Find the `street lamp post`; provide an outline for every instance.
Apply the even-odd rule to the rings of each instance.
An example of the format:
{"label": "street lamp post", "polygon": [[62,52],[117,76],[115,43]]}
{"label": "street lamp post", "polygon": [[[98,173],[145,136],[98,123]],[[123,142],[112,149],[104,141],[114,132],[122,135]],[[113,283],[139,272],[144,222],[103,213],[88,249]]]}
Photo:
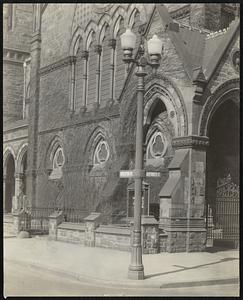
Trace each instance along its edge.
{"label": "street lamp post", "polygon": [[141,33],[139,49],[139,54],[137,59],[133,59],[133,53],[136,43],[136,36],[129,28],[121,36],[121,45],[124,55],[123,60],[128,67],[132,63],[136,63],[137,67],[136,76],[138,77],[137,92],[137,115],[136,138],[135,171],[135,192],[134,215],[134,223],[132,239],[131,262],[129,266],[128,278],[133,279],[144,279],[144,269],[142,261],[141,231],[141,212],[142,190],[142,179],[145,173],[143,167],[143,113],[144,91],[144,79],[147,74],[144,68],[149,64],[152,68],[153,72],[155,72],[159,66],[159,62],[161,57],[162,47],[162,42],[155,34],[147,43],[147,51],[150,58],[149,61],[145,55],[144,39]]}

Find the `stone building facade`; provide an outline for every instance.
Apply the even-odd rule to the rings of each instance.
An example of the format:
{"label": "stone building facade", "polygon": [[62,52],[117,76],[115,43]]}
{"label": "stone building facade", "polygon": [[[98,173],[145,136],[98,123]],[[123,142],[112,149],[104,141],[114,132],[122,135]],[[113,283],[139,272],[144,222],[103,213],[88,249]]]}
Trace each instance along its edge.
{"label": "stone building facade", "polygon": [[[24,66],[19,64],[20,74],[10,75],[10,70],[5,70],[6,90],[4,101],[7,124],[4,130],[4,169],[8,178],[15,167],[15,181],[5,186],[7,190],[15,184],[15,192],[6,191],[4,203],[10,207],[11,196],[18,198],[17,177],[24,151],[28,151],[24,174],[26,185],[26,205],[34,207],[57,207],[61,209],[70,208],[90,212],[98,212],[112,223],[112,215],[127,215],[127,191],[130,181],[119,177],[119,170],[133,169],[135,152],[136,100],[136,87],[135,64],[126,73],[120,41],[121,35],[129,26],[137,36],[137,50],[139,43],[139,25],[145,25],[145,38],[150,39],[154,33],[163,41],[163,50],[161,63],[155,75],[148,68],[145,82],[144,105],[144,163],[146,171],[160,171],[160,178],[144,178],[149,187],[149,210],[159,222],[159,230],[167,235],[164,251],[174,252],[183,251],[202,251],[206,244],[206,222],[209,210],[213,211],[215,227],[218,222],[215,205],[217,180],[222,180],[229,175],[236,187],[239,183],[238,163],[239,151],[239,26],[238,6],[232,4],[169,4],[165,5],[141,4],[49,4],[15,4],[16,18],[19,10],[23,9],[21,16],[26,14],[26,19],[16,25],[25,38],[32,27],[30,38],[10,47],[21,48],[22,42],[26,47],[27,59]],[[9,85],[16,85],[9,77],[24,83],[19,85],[18,94],[11,96]],[[15,40],[6,30],[5,49],[9,40]],[[221,120],[227,114],[231,127]],[[10,68],[10,62],[6,59],[6,68]],[[221,157],[222,171],[218,166]],[[13,166],[8,166],[11,157]]]}

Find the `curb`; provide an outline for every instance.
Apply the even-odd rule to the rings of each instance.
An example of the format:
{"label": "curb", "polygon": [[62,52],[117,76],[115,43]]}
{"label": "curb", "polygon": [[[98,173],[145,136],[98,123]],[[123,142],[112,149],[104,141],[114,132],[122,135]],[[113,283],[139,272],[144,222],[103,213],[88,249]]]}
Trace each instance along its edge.
{"label": "curb", "polygon": [[206,286],[228,284],[239,284],[239,278],[235,277],[236,278],[224,278],[212,280],[200,281],[173,282],[149,282],[145,280],[137,281],[117,281],[97,278],[83,274],[76,273],[60,269],[46,266],[35,263],[25,261],[21,261],[13,259],[9,259],[5,258],[5,262],[10,262],[37,270],[48,272],[51,274],[57,275],[71,279],[83,282],[88,285],[103,286],[110,287],[111,285],[122,288],[159,288],[163,289],[170,288],[181,288],[185,287]]}

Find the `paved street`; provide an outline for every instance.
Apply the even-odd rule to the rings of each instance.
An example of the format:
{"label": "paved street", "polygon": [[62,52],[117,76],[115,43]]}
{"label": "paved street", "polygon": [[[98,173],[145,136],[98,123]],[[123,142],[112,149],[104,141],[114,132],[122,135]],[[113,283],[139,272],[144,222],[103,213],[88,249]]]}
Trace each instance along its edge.
{"label": "paved street", "polygon": [[167,288],[116,288],[100,286],[69,279],[63,277],[22,265],[17,264],[10,262],[6,262],[4,268],[4,296],[82,296],[104,296],[102,295],[110,296],[130,296],[188,296],[239,296],[238,285],[233,283],[218,285],[194,286]]}

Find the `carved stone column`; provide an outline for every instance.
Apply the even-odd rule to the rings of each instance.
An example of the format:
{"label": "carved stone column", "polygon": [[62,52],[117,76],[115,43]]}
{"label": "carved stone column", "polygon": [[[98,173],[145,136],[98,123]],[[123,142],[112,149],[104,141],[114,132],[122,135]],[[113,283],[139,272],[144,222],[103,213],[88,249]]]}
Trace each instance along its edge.
{"label": "carved stone column", "polygon": [[15,195],[13,201],[13,210],[17,210],[23,207],[21,202],[23,201],[23,189],[22,191],[23,186],[23,182],[24,174],[22,173],[15,173]]}
{"label": "carved stone column", "polygon": [[110,39],[109,42],[109,46],[111,49],[111,63],[110,67],[111,77],[110,94],[110,99],[108,101],[108,106],[112,105],[114,103],[115,99],[115,87],[114,89],[115,83],[115,63],[116,45],[116,39]]}
{"label": "carved stone column", "polygon": [[84,113],[87,109],[87,96],[88,84],[87,86],[88,80],[88,66],[89,52],[87,51],[83,51],[81,56],[84,62],[83,82],[83,103],[81,109],[80,107],[80,111]]}
{"label": "carved stone column", "polygon": [[76,81],[75,77],[76,61],[76,57],[73,56],[70,58],[71,62],[70,60],[71,66],[71,88],[70,99],[70,103],[71,111],[74,112],[75,110],[75,79]]}
{"label": "carved stone column", "polygon": [[97,110],[100,104],[100,96],[101,74],[101,64],[102,46],[100,45],[96,45],[95,48],[95,53],[97,53],[97,61],[96,78],[96,100],[94,104],[94,109]]}
{"label": "carved stone column", "polygon": [[36,175],[37,163],[38,141],[38,130],[39,108],[40,84],[40,76],[39,72],[40,68],[41,44],[41,26],[40,28],[41,20],[41,4],[35,4],[37,10],[36,19],[36,27],[31,40],[31,54],[30,85],[30,95],[29,118],[29,134],[28,132],[29,144],[27,162],[27,198],[31,205],[37,205],[36,192]]}

